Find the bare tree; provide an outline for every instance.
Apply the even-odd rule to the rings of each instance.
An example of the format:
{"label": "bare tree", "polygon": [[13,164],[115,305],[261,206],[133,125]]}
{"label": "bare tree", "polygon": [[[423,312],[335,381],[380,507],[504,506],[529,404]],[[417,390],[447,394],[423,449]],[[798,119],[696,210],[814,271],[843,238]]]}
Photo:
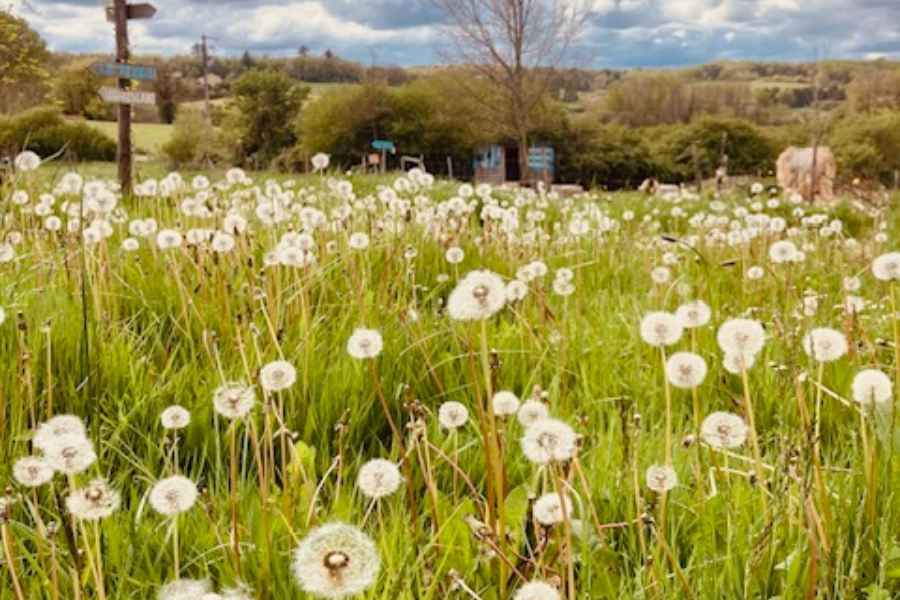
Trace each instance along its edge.
{"label": "bare tree", "polygon": [[566,59],[589,14],[591,0],[432,0],[444,13],[446,34],[452,54],[445,57],[451,61],[469,66],[496,88],[502,101],[484,106],[518,142],[521,180],[527,180],[529,136],[533,130],[533,114],[546,95],[556,68]]}

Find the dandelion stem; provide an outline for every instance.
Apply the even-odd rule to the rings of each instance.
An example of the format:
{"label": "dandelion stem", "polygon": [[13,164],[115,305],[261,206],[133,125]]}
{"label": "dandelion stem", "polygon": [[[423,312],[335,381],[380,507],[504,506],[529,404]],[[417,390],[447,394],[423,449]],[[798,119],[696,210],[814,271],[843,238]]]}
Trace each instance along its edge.
{"label": "dandelion stem", "polygon": [[[17,600],[26,600],[18,576],[15,561],[16,561],[11,537],[8,526],[8,518],[6,514],[0,514],[0,534],[2,534],[3,547],[7,565],[13,585]],[[4,511],[9,509],[3,509]]]}

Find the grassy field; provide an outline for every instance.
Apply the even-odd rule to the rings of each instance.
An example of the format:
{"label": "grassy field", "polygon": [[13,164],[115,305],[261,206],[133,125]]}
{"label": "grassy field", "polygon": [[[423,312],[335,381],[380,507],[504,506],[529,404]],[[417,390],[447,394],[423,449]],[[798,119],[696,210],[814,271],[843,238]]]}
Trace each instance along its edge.
{"label": "grassy field", "polygon": [[0,372],[0,481],[8,491],[0,503],[0,599],[69,598],[189,600],[293,598],[476,599],[893,598],[900,594],[900,520],[898,439],[892,390],[900,377],[900,318],[897,311],[897,211],[841,203],[811,206],[740,188],[726,197],[685,195],[669,203],[637,194],[591,194],[566,200],[533,191],[480,188],[413,175],[343,179],[333,173],[290,179],[232,171],[201,178],[173,175],[143,183],[130,198],[71,174],[21,172],[1,189],[5,214],[0,249],[0,349],[7,358]]}
{"label": "grassy field", "polygon": [[[173,126],[166,124],[142,123],[134,123],[132,132],[136,152],[157,156],[161,154],[162,147],[170,138]],[[96,128],[115,140],[118,135],[118,124],[114,122],[86,121],[90,125]]]}

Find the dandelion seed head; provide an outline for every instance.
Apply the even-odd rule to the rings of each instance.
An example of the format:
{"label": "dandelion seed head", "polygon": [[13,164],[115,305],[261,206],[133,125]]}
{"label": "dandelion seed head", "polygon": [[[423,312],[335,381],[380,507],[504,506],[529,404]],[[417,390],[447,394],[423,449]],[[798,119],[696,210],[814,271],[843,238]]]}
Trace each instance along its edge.
{"label": "dandelion seed head", "polygon": [[723,357],[723,367],[730,373],[736,375],[740,375],[743,370],[749,370],[755,363],[756,355],[748,355],[737,353],[725,353]]}
{"label": "dandelion seed head", "polygon": [[165,429],[176,430],[186,427],[190,422],[190,412],[182,406],[176,405],[172,405],[163,410],[160,416],[161,424]]}
{"label": "dandelion seed head", "polygon": [[445,253],[445,258],[448,263],[453,264],[458,264],[462,262],[465,257],[465,253],[463,249],[455,246],[448,249]]}
{"label": "dandelion seed head", "polygon": [[684,328],[696,328],[701,327],[707,324],[711,317],[711,308],[702,300],[696,300],[680,305],[676,310],[675,315],[681,323]]}
{"label": "dandelion seed head", "polygon": [[566,518],[570,518],[572,514],[572,502],[567,496],[554,492],[541,495],[534,503],[533,508],[533,513],[536,520],[543,525],[550,526],[561,522]]}
{"label": "dandelion seed head", "polygon": [[32,171],[38,168],[41,163],[41,158],[34,152],[26,150],[17,155],[14,160],[14,165],[17,170],[25,172]]}
{"label": "dandelion seed head", "polygon": [[186,511],[193,507],[199,495],[196,484],[185,476],[176,475],[159,480],[151,489],[149,496],[149,503],[154,510],[164,516],[174,516]]}
{"label": "dandelion seed head", "polygon": [[846,354],[848,350],[848,344],[845,336],[839,331],[829,328],[815,328],[807,333],[802,340],[802,345],[807,355],[814,360],[821,362],[831,362],[837,360]]}
{"label": "dandelion seed head", "polygon": [[84,423],[81,418],[74,415],[57,415],[38,426],[32,441],[34,447],[38,449],[46,452],[48,445],[52,444],[55,439],[66,436],[86,437],[86,429]]}
{"label": "dandelion seed head", "polygon": [[69,434],[55,437],[42,448],[48,465],[55,471],[69,475],[80,473],[88,469],[97,458],[93,445],[84,435]]}
{"label": "dandelion seed head", "polygon": [[856,374],[851,384],[852,398],[857,402],[865,406],[870,406],[874,404],[884,406],[891,402],[893,395],[893,383],[890,377],[886,374],[876,369],[866,369]]}
{"label": "dandelion seed head", "polygon": [[684,389],[690,389],[699,386],[704,380],[708,370],[706,362],[702,357],[694,353],[688,352],[679,352],[671,355],[666,361],[665,370],[666,376],[670,384],[676,387]]}
{"label": "dandelion seed head", "polygon": [[520,407],[517,414],[517,417],[521,425],[526,428],[540,420],[549,418],[549,409],[545,403],[535,399],[527,399]]}
{"label": "dandelion seed head", "polygon": [[728,320],[721,325],[717,333],[717,341],[720,348],[726,355],[741,355],[745,357],[755,357],[763,348],[765,341],[765,332],[763,326],[757,321],[744,318],[735,318]]}
{"label": "dandelion seed head", "polygon": [[43,457],[34,456],[30,456],[19,459],[13,464],[13,477],[20,485],[31,488],[38,487],[47,483],[53,478],[54,471]]}
{"label": "dandelion seed head", "polygon": [[458,284],[448,297],[447,306],[449,316],[454,320],[467,321],[477,321],[487,319],[503,308],[506,303],[506,286],[500,276],[488,270],[476,270],[468,273]]}
{"label": "dandelion seed head", "polygon": [[522,585],[512,598],[512,600],[560,600],[561,597],[557,588],[548,583],[540,581],[531,581]]}
{"label": "dandelion seed head", "polygon": [[297,374],[296,370],[289,362],[282,360],[277,360],[264,365],[260,370],[259,377],[260,385],[265,391],[275,392],[289,389],[296,382]]}
{"label": "dandelion seed head", "polygon": [[391,495],[399,489],[402,479],[400,471],[396,464],[388,460],[382,459],[374,459],[363,464],[358,473],[357,484],[361,492],[366,496],[373,499]]}
{"label": "dandelion seed head", "polygon": [[213,400],[214,408],[218,414],[227,419],[233,420],[247,416],[253,408],[256,402],[256,397],[252,387],[240,382],[231,382],[218,387],[213,393]]}
{"label": "dandelion seed head", "polygon": [[536,421],[527,428],[521,442],[523,452],[528,460],[539,465],[569,460],[574,456],[577,446],[577,435],[572,427],[565,423],[556,419],[546,418]]}
{"label": "dandelion seed head", "polygon": [[682,336],[683,332],[683,327],[679,319],[671,313],[659,311],[647,313],[640,322],[640,335],[644,342],[656,347],[672,345],[678,342]]}
{"label": "dandelion seed head", "polygon": [[700,435],[704,442],[715,449],[725,449],[739,447],[745,443],[748,433],[748,428],[743,418],[736,414],[725,412],[714,412],[707,416],[701,424]]}
{"label": "dandelion seed head", "polygon": [[669,491],[675,487],[678,483],[678,479],[677,474],[673,468],[668,466],[654,465],[646,471],[646,482],[649,489],[658,493],[664,493]]}
{"label": "dandelion seed head", "polygon": [[663,266],[659,266],[654,268],[651,272],[651,280],[655,283],[659,285],[665,284],[669,282],[672,277],[671,270]]}
{"label": "dandelion seed head", "polygon": [[160,589],[157,596],[157,600],[202,600],[206,595],[211,593],[211,586],[209,580],[185,579],[177,579],[163,585]]}
{"label": "dandelion seed head", "polygon": [[370,244],[370,238],[365,232],[354,232],[349,237],[348,244],[351,249],[358,250],[364,250],[368,248]]}
{"label": "dandelion seed head", "polygon": [[890,252],[881,255],[875,258],[872,263],[872,272],[875,278],[884,281],[900,280],[900,252]]}
{"label": "dandelion seed head", "polygon": [[121,501],[120,494],[109,486],[108,481],[101,479],[96,479],[86,486],[75,490],[66,500],[66,504],[70,513],[78,519],[92,521],[102,519],[111,515],[119,508]]}
{"label": "dandelion seed head", "polygon": [[506,296],[507,302],[513,303],[521,300],[528,294],[528,285],[519,279],[515,279],[506,284]]}
{"label": "dandelion seed head", "polygon": [[381,354],[383,347],[383,339],[381,333],[372,329],[358,328],[353,333],[348,340],[347,347],[348,354],[353,358],[361,360],[365,359],[374,358]]}
{"label": "dandelion seed head", "polygon": [[520,400],[513,391],[497,391],[492,398],[491,404],[494,415],[500,417],[507,417],[516,414],[520,406]]}
{"label": "dandelion seed head", "polygon": [[438,416],[438,420],[441,426],[447,429],[454,430],[460,428],[468,422],[469,416],[468,410],[464,404],[454,401],[446,401],[439,407]]}
{"label": "dandelion seed head", "polygon": [[329,599],[339,599],[360,594],[375,582],[380,568],[380,559],[375,543],[363,532],[355,527],[340,523],[331,523],[311,530],[301,541],[293,553],[292,571],[302,590],[314,596]]}

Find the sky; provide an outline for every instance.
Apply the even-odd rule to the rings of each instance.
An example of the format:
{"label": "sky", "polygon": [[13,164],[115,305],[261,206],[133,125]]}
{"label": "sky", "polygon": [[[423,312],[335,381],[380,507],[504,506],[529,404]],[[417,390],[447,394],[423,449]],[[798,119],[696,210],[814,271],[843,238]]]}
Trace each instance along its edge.
{"label": "sky", "polygon": [[[592,0],[594,9],[579,38],[573,61],[583,68],[621,68],[678,66],[736,59],[797,62],[827,59],[870,59],[882,57],[900,59],[900,0]],[[140,54],[186,54],[204,33],[211,38],[214,55],[237,56],[245,52],[275,56],[295,55],[302,45],[316,56],[328,49],[341,57],[372,65],[420,66],[446,63],[438,50],[444,38],[440,30],[441,14],[429,0],[150,0],[159,12],[151,19],[130,21],[132,52]],[[102,0],[14,0],[13,13],[25,18],[53,50],[73,52],[114,52],[112,25],[106,21]]]}

